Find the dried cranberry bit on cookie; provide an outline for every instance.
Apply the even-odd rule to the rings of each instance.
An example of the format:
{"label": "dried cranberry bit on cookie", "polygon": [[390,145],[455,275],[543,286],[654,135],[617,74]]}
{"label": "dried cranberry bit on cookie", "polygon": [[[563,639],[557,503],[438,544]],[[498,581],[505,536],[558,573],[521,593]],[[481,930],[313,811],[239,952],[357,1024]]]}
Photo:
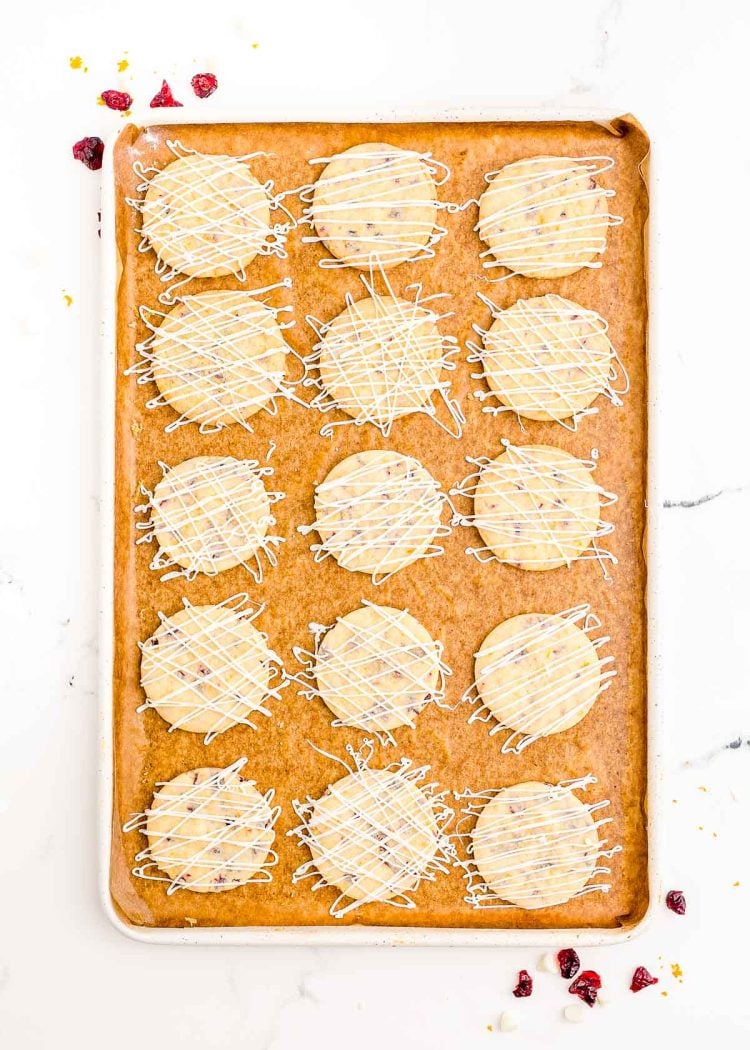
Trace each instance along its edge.
{"label": "dried cranberry bit on cookie", "polygon": [[667,894],[665,900],[667,908],[676,914],[683,916],[686,912],[686,899],[682,890],[670,890]]}
{"label": "dried cranberry bit on cookie", "polygon": [[211,73],[198,73],[191,78],[191,85],[195,95],[199,98],[203,99],[208,97],[214,93],[218,86],[218,81],[216,76]]}
{"label": "dried cranberry bit on cookie", "polygon": [[601,987],[601,978],[597,972],[590,970],[585,970],[573,981],[569,987],[569,993],[576,995],[591,1008],[596,1001],[598,992]]}
{"label": "dried cranberry bit on cookie", "polygon": [[102,166],[102,160],[104,148],[104,143],[98,136],[89,136],[80,140],[73,145],[72,150],[73,157],[77,160],[81,161],[85,166],[91,170],[100,170]]}
{"label": "dried cranberry bit on cookie", "polygon": [[133,100],[129,93],[115,90],[107,90],[102,92],[100,96],[106,107],[112,110],[123,112],[131,108]]}
{"label": "dried cranberry bit on cookie", "polygon": [[658,983],[658,978],[651,975],[647,969],[642,966],[638,966],[634,972],[630,986],[631,992],[637,992],[647,987]]}
{"label": "dried cranberry bit on cookie", "polygon": [[160,108],[181,107],[184,105],[175,99],[171,89],[166,80],[163,80],[160,89],[152,99],[150,103],[150,108]]}
{"label": "dried cranberry bit on cookie", "polygon": [[518,976],[518,982],[512,994],[517,998],[522,998],[530,996],[533,990],[533,979],[527,970],[520,970]]}
{"label": "dried cranberry bit on cookie", "polygon": [[576,951],[571,948],[559,950],[557,957],[560,970],[560,975],[565,979],[569,979],[575,976],[578,972],[580,968],[580,960]]}

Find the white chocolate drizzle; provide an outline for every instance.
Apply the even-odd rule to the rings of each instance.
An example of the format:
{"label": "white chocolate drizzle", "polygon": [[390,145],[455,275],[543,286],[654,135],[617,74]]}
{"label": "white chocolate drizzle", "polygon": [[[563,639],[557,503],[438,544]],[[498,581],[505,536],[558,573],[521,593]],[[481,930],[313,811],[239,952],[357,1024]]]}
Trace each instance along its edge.
{"label": "white chocolate drizzle", "polygon": [[[319,340],[304,361],[307,369],[318,369],[318,375],[304,378],[301,385],[319,390],[310,405],[324,413],[337,409],[346,412],[350,418],[327,423],[321,430],[322,436],[331,437],[336,426],[373,424],[388,438],[394,421],[407,414],[420,413],[427,415],[453,437],[460,438],[465,417],[457,400],[450,398],[450,380],[435,380],[440,370],[453,371],[456,363],[450,359],[457,353],[457,339],[424,329],[452,316],[452,312],[439,314],[425,308],[427,303],[446,297],[448,293],[438,293],[422,298],[422,283],[407,286],[405,293],[415,292],[413,304],[407,310],[403,299],[396,297],[384,270],[379,271],[387,290],[388,310],[379,307],[380,294],[375,291],[372,268],[369,281],[364,274],[359,274],[369,297],[376,307],[376,317],[365,316],[350,292],[345,295],[346,308],[353,314],[344,324],[337,324],[334,339],[329,333],[333,322],[324,323],[310,314],[305,318]],[[329,368],[333,370],[337,387],[347,392],[334,398],[327,389],[319,369],[324,346],[328,351]],[[437,415],[437,408],[432,399],[435,393],[447,411],[453,426],[446,425]],[[379,378],[378,386],[370,379],[374,374]]]}
{"label": "white chocolate drizzle", "polygon": [[[464,870],[467,892],[464,900],[475,909],[502,909],[533,904],[531,896],[525,898],[523,889],[530,866],[534,866],[536,883],[552,893],[561,879],[569,879],[572,874],[584,875],[593,868],[591,876],[583,887],[571,895],[570,900],[596,892],[608,893],[612,886],[607,880],[612,868],[598,861],[610,859],[623,850],[620,845],[611,846],[598,835],[599,830],[614,820],[607,816],[595,818],[588,830],[597,832],[598,848],[592,850],[586,842],[587,830],[576,820],[583,811],[593,816],[610,805],[608,798],[582,806],[573,793],[597,782],[597,777],[589,775],[544,787],[549,789],[535,796],[519,795],[520,816],[516,825],[507,828],[490,825],[478,840],[475,825],[485,806],[495,798],[498,790],[453,792],[456,801],[468,801],[468,805],[463,808],[453,837],[462,842],[468,859],[459,859],[456,864]],[[492,890],[477,869],[474,859],[475,844],[479,841],[491,853],[494,870],[513,903]],[[556,846],[562,842],[575,846],[580,840],[581,868],[576,872],[556,870]],[[575,800],[569,810],[555,810],[547,814],[543,812],[545,801],[568,798]],[[511,787],[503,789],[503,800],[512,806],[514,799]],[[470,824],[472,830],[463,830]]]}
{"label": "white chocolate drizzle", "polygon": [[[562,704],[575,700],[573,705],[566,713],[550,723],[544,732],[526,734],[498,721],[490,709],[484,705],[476,681],[462,694],[461,702],[476,705],[467,723],[494,723],[488,734],[492,737],[501,732],[507,733],[500,749],[502,753],[520,754],[525,748],[543,736],[556,732],[556,727],[570,720],[576,712],[590,707],[593,702],[588,697],[591,687],[598,682],[595,700],[606,691],[617,674],[612,656],[601,657],[595,664],[587,665],[577,678],[573,676],[580,653],[576,650],[566,652],[546,664],[544,669],[524,671],[513,683],[513,690],[534,695],[535,701],[524,709],[524,716],[530,720],[541,719]],[[560,621],[580,627],[588,637],[602,627],[601,622],[586,602],[554,615],[548,616],[532,626],[527,626],[490,648],[480,648],[481,656],[493,658],[483,669],[484,691],[488,688],[486,681],[493,673],[512,665],[523,667],[523,659],[529,645],[554,644],[564,625]],[[597,652],[611,640],[609,635],[601,635],[591,641]]]}
{"label": "white chocolate drizzle", "polygon": [[[257,730],[255,723],[248,716],[251,712],[270,718],[271,712],[264,706],[270,699],[281,700],[281,690],[289,683],[280,658],[268,645],[268,635],[258,632],[263,647],[259,660],[253,667],[254,677],[248,681],[248,664],[231,651],[232,644],[248,644],[241,625],[253,623],[265,610],[265,604],[255,605],[246,593],[238,593],[211,607],[212,612],[221,610],[221,619],[209,618],[202,607],[193,606],[186,597],[182,598],[184,609],[190,613],[188,624],[191,630],[185,630],[185,621],[178,629],[161,610],[157,613],[163,629],[157,640],[153,634],[147,641],[138,643],[142,653],[148,652],[150,666],[148,674],[142,669],[141,686],[145,689],[176,677],[181,682],[157,700],[149,697],[136,709],[138,714],[152,708],[167,719],[169,732],[182,728],[195,714],[215,711],[217,723],[230,723],[222,729],[206,732],[203,741],[206,745],[231,726],[244,725]],[[202,677],[188,677],[184,671],[185,661],[195,663]],[[226,677],[239,674],[243,685],[230,687]],[[248,706],[248,695],[262,694],[261,702]],[[207,700],[205,686],[211,686],[216,695]],[[211,667],[204,662],[206,651],[211,651]],[[175,719],[169,712],[176,710],[182,713]]]}
{"label": "white chocolate drizzle", "polygon": [[[387,581],[398,569],[384,570],[390,561],[392,550],[406,536],[410,545],[416,546],[428,539],[427,545],[417,559],[437,557],[444,553],[444,548],[432,541],[450,534],[451,526],[440,522],[433,528],[432,520],[438,518],[443,505],[451,506],[448,497],[441,491],[438,483],[415,458],[403,456],[409,468],[404,476],[391,472],[385,480],[380,475],[383,470],[379,461],[370,461],[360,466],[343,481],[340,476],[332,480],[328,478],[316,486],[316,505],[320,501],[326,509],[318,509],[315,521],[311,524],[298,526],[298,532],[305,536],[314,531],[331,532],[327,539],[310,545],[316,564],[333,555],[339,565],[347,569],[354,557],[371,556],[374,564],[371,574],[372,583],[377,586]],[[383,516],[382,507],[399,504],[407,509],[387,520]],[[353,495],[344,494],[334,498],[333,493],[344,486],[354,488]],[[356,534],[352,534],[352,524],[356,524]]]}
{"label": "white chocolate drizzle", "polygon": [[[520,347],[513,341],[506,341],[500,331],[486,329],[475,323],[471,326],[483,341],[481,346],[470,339],[466,342],[468,363],[481,363],[484,372],[472,373],[472,379],[486,378],[488,373],[501,371],[492,356],[498,350],[509,351],[514,357],[513,367],[502,372],[508,389],[513,395],[513,405],[490,405],[483,407],[483,412],[496,415],[508,412],[514,413],[523,431],[523,412],[540,410],[539,396],[549,400],[551,394],[565,406],[565,415],[551,415],[554,420],[568,430],[576,430],[581,418],[599,412],[597,406],[577,407],[581,399],[591,401],[601,393],[617,408],[623,405],[622,397],[630,391],[629,377],[608,335],[608,322],[595,311],[582,308],[573,311],[569,302],[558,295],[546,294],[549,305],[541,306],[530,300],[519,300],[513,304],[513,320],[510,324],[505,317],[506,311],[499,308],[486,296],[477,292],[477,297],[489,308],[493,321],[504,323],[510,340],[522,329],[531,334]],[[605,339],[609,350],[609,370],[603,384],[598,373],[602,354],[583,345],[582,338],[572,322],[589,324],[592,335]],[[500,399],[496,390],[474,391],[474,397],[482,402],[489,398]],[[535,386],[523,381],[530,375],[536,377]],[[570,378],[571,369],[577,376]]]}
{"label": "white chocolate drizzle", "polygon": [[[168,519],[176,550],[192,567],[186,567],[167,550],[160,546],[148,566],[153,570],[169,569],[160,578],[165,582],[182,576],[191,582],[201,571],[210,576],[221,570],[215,568],[203,569],[194,567],[196,561],[212,563],[230,554],[236,556],[233,565],[242,565],[258,584],[263,580],[263,566],[259,556],[261,550],[272,567],[277,565],[275,548],[283,542],[283,537],[268,534],[266,530],[276,524],[275,518],[258,499],[259,491],[254,485],[247,485],[239,496],[220,508],[225,520],[221,523],[215,523],[215,509],[207,523],[211,526],[208,535],[188,539],[179,533],[182,529],[193,524],[202,511],[212,507],[210,498],[188,504],[186,499],[194,485],[213,482],[224,483],[254,478],[259,480],[274,473],[271,466],[261,467],[256,460],[240,460],[227,456],[216,462],[204,462],[214,457],[197,457],[200,462],[186,483],[169,491],[168,499],[178,501],[181,513]],[[134,508],[136,514],[149,514],[149,520],[136,522],[136,529],[142,532],[136,543],[152,543],[156,537],[155,512],[160,503],[157,485],[154,493],[142,485],[140,492],[148,501]],[[263,486],[268,507],[284,498],[284,492],[267,492]],[[165,480],[172,470],[165,462],[157,461]],[[258,538],[251,554],[246,554],[251,536]],[[259,526],[264,533],[258,537]]]}
{"label": "white chocolate drizzle", "polygon": [[[511,502],[501,486],[507,482],[515,491],[528,492],[530,483],[548,486],[553,475],[560,474],[566,487],[557,491],[565,494],[589,491],[597,493],[600,508],[609,507],[617,501],[617,496],[591,481],[584,486],[568,467],[569,459],[564,454],[559,461],[542,461],[525,453],[523,446],[514,446],[505,438],[500,441],[506,450],[499,463],[487,457],[467,458],[467,462],[479,468],[450,490],[450,496],[459,495],[473,499],[480,479],[490,479],[489,494],[503,500],[508,510],[502,515],[486,521],[475,514],[468,515],[454,514],[450,524],[467,527],[485,527],[503,538],[505,546],[512,551],[531,542],[554,546],[558,557],[546,559],[551,562],[562,560],[569,568],[573,561],[596,559],[601,566],[605,579],[609,579],[607,563],[617,564],[615,555],[599,546],[597,540],[614,532],[614,524],[598,520],[589,545],[577,555],[572,555],[570,547],[563,544],[550,528],[545,514],[521,508]],[[566,533],[569,540],[577,538],[577,531],[588,536],[589,528],[569,506],[564,506],[558,513],[560,520],[570,521],[573,527]],[[466,547],[465,552],[483,563],[500,560],[490,547]],[[596,468],[599,452],[593,448],[590,460],[575,460],[589,472]],[[529,531],[526,538],[519,539],[514,523],[520,518]]]}
{"label": "white chocolate drizzle", "polygon": [[[244,315],[241,328],[236,315],[229,306],[219,307],[214,299],[199,294],[176,297],[173,302],[187,307],[187,315],[176,322],[172,313],[141,305],[139,317],[151,334],[134,348],[142,359],[124,371],[125,375],[136,375],[138,385],[154,383],[158,374],[170,380],[173,397],[180,399],[195,396],[201,400],[189,414],[181,414],[164,428],[167,434],[194,421],[201,434],[215,433],[228,424],[217,417],[226,415],[251,433],[253,428],[248,417],[260,408],[272,416],[278,412],[277,398],[281,398],[305,405],[294,393],[294,383],[286,380],[284,370],[270,370],[267,364],[283,352],[303,361],[286,342],[273,345],[253,358],[242,355],[241,344],[249,338],[271,335],[274,327],[283,332],[296,324],[294,320],[279,322],[279,314],[292,312],[292,306],[275,307],[254,297],[279,289],[292,287],[291,277],[278,283],[250,291],[231,293],[246,300],[249,307],[258,305],[257,317]],[[167,366],[156,352],[163,336],[161,325],[169,317],[171,322],[167,339],[181,348],[179,354],[170,356]],[[145,403],[148,410],[170,405],[170,398],[160,392]],[[241,391],[253,386],[252,393],[242,395]],[[221,378],[211,383],[217,372]]]}
{"label": "white chocolate drizzle", "polygon": [[[268,180],[260,186],[264,192],[263,208],[282,209],[287,220],[270,226],[257,213],[260,209],[260,204],[245,209],[240,216],[245,225],[238,222],[227,244],[223,243],[226,234],[225,225],[217,224],[207,215],[205,225],[200,231],[202,236],[211,243],[191,253],[191,265],[211,268],[218,265],[226,267],[237,280],[243,282],[247,279],[245,266],[240,260],[250,241],[256,246],[258,255],[275,255],[280,258],[286,258],[285,244],[288,234],[297,223],[282,203],[285,193],[273,194],[273,180]],[[223,191],[213,189],[211,179],[218,170],[230,171],[237,163],[246,164],[260,157],[271,156],[266,152],[260,151],[236,157],[208,154],[186,147],[178,140],[166,140],[166,145],[175,158],[194,157],[203,159],[207,172],[204,201],[218,206],[223,203]],[[194,278],[167,263],[156,254],[155,272],[163,283],[172,286],[159,296],[159,301],[165,305],[173,305],[175,291]],[[147,191],[153,178],[165,169],[147,165],[138,160],[133,163],[133,171],[141,181],[135,188],[140,197],[126,198],[126,203],[142,215]],[[185,238],[196,230],[176,230],[166,238],[179,251],[183,250]],[[153,249],[150,240],[142,227],[136,227],[136,233],[142,237],[137,248],[142,255]],[[190,191],[193,187],[187,181],[183,190]],[[210,238],[214,232],[225,236]],[[169,228],[168,220],[161,224]]]}
{"label": "white chocolate drizzle", "polygon": [[[358,794],[338,795],[337,790],[342,784],[351,789],[353,776],[367,771],[373,748],[371,740],[365,740],[357,753],[349,744],[346,749],[354,762],[354,769],[335,756],[326,756],[342,765],[351,775],[331,784],[320,799],[292,800],[292,807],[302,823],[286,833],[313,852],[313,858],[298,867],[291,878],[294,885],[310,877],[316,878],[312,891],[330,886],[316,866],[323,860],[342,873],[351,872],[352,881],[365,879],[373,883],[372,892],[355,900],[341,890],[328,911],[333,918],[341,918],[365,904],[377,901],[396,908],[414,909],[416,904],[402,886],[409,885],[413,891],[423,881],[434,882],[438,874],[446,874],[457,856],[446,830],[456,814],[445,801],[448,791],[440,790],[437,782],[422,783],[430,769],[427,765],[415,767],[406,756],[377,772],[385,774],[376,780],[361,777]],[[406,783],[419,790],[431,809],[435,831],[417,858],[405,845],[412,833],[422,834],[424,830],[403,802],[403,787]],[[317,803],[330,796],[336,804],[327,814],[322,832],[333,830],[341,833],[339,843],[328,850],[310,825]]]}
{"label": "white chocolate drizzle", "polygon": [[[349,647],[335,652],[325,647],[325,635],[335,626],[312,623],[308,627],[314,639],[313,652],[298,646],[293,647],[293,656],[305,668],[295,680],[302,686],[299,693],[309,700],[325,700],[316,683],[316,667],[321,660],[325,660],[326,671],[340,677],[344,683],[339,689],[344,692],[348,685],[357,696],[371,689],[373,702],[370,710],[345,718],[335,718],[331,724],[335,727],[358,727],[374,733],[382,743],[396,744],[391,730],[381,728],[381,721],[395,715],[402,724],[414,728],[416,715],[429,702],[441,707],[445,698],[445,679],[453,673],[442,660],[443,643],[434,639],[432,643],[435,663],[438,669],[437,685],[424,680],[426,650],[424,641],[412,633],[408,621],[408,610],[393,610],[362,599],[361,606],[376,610],[381,617],[377,623],[366,628],[350,626]],[[400,694],[393,697],[379,691],[378,678],[395,672],[403,678],[405,690],[424,699],[416,709],[405,705]],[[389,628],[395,628],[407,637],[407,641],[396,646],[385,637]],[[372,677],[363,676],[361,668],[376,665],[379,675]],[[343,618],[337,617],[336,624]]]}
{"label": "white chocolate drizzle", "polygon": [[[368,166],[333,177],[320,177],[317,181],[299,189],[299,198],[306,206],[298,225],[313,226],[322,222],[340,222],[342,214],[360,213],[363,219],[372,208],[385,203],[391,208],[429,209],[435,217],[440,210],[451,213],[461,210],[461,206],[427,197],[421,200],[406,197],[402,200],[388,198],[387,189],[394,177],[409,182],[426,168],[438,188],[450,178],[450,168],[427,152],[395,148],[393,153],[373,152],[356,154],[357,159],[365,158],[371,162]],[[428,222],[415,223],[412,216],[409,221],[418,231],[411,245],[403,239],[403,226],[399,219],[393,219],[394,237],[382,237],[382,249],[368,257],[370,263],[388,264],[390,260],[399,259],[408,254],[408,263],[435,257],[435,246],[448,232],[431,218]],[[322,244],[370,239],[349,235],[342,237],[307,235],[302,237],[302,243]],[[322,268],[341,268],[351,265],[350,260],[327,255],[317,263]],[[326,189],[335,199],[327,204],[316,203],[313,215],[313,196],[317,186]],[[348,151],[333,156],[310,159],[309,165],[328,165],[336,161],[349,159]],[[428,236],[426,245],[423,234]]]}
{"label": "white chocolate drizzle", "polygon": [[[266,838],[278,819],[282,807],[271,807],[275,793],[271,788],[263,796],[256,793],[254,781],[243,780],[237,776],[248,760],[243,756],[225,768],[216,770],[208,779],[196,782],[192,788],[173,787],[171,795],[163,791],[171,785],[170,781],[156,783],[156,792],[162,791],[159,806],[134,815],[122,826],[125,833],[137,830],[145,834],[150,818],[174,818],[169,835],[160,835],[134,857],[138,865],[131,872],[139,878],[168,883],[167,896],[180,889],[208,888],[222,881],[222,871],[231,872],[231,884],[238,885],[254,882],[265,883],[272,881],[271,868],[278,863],[278,855],[270,848],[262,865],[258,868],[256,839]],[[174,879],[164,873],[164,868],[185,864]],[[203,834],[195,835],[190,832],[190,825],[203,827]],[[185,875],[198,872],[198,877],[188,882]]]}
{"label": "white chocolate drizzle", "polygon": [[[496,280],[505,280],[532,267],[536,271],[552,271],[572,265],[582,268],[601,268],[601,260],[580,261],[579,254],[600,255],[606,250],[607,228],[622,225],[623,217],[607,212],[556,219],[552,226],[565,226],[567,233],[555,250],[543,246],[546,223],[525,225],[520,229],[513,227],[512,222],[550,204],[570,205],[586,199],[599,198],[612,199],[616,191],[596,184],[596,177],[614,167],[614,158],[603,156],[585,157],[548,157],[526,158],[523,163],[539,164],[534,173],[509,171],[502,175],[503,168],[486,173],[484,177],[489,187],[485,193],[492,193],[492,187],[527,191],[521,200],[478,221],[474,229],[484,241],[489,237],[499,238],[493,248],[488,248],[479,255],[485,269],[505,267],[509,272]],[[549,188],[535,187],[537,182],[552,176],[569,176],[574,184],[571,190],[551,198]],[[576,181],[589,176],[589,185],[585,188],[576,187]],[[539,246],[539,254],[530,257],[527,250]],[[510,221],[512,228],[504,232],[503,227]],[[495,255],[503,255],[502,262]]]}

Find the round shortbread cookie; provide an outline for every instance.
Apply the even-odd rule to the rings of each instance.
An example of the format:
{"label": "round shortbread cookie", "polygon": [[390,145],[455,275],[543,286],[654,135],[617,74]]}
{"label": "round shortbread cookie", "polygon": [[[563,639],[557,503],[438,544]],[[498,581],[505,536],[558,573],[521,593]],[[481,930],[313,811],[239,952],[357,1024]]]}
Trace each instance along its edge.
{"label": "round shortbread cookie", "polygon": [[475,657],[476,690],[480,700],[502,726],[530,737],[544,736],[563,731],[578,723],[588,712],[597,698],[601,683],[600,661],[594,644],[582,628],[561,615],[531,613],[513,617],[501,623],[487,635]]}
{"label": "round shortbread cookie", "polygon": [[587,806],[566,788],[539,782],[526,782],[501,789],[481,812],[471,836],[474,864],[488,888],[501,899],[524,909],[536,909],[565,903],[581,891],[594,872],[600,851],[600,844],[595,822]]}
{"label": "round shortbread cookie", "polygon": [[174,728],[205,734],[207,743],[216,735],[238,724],[251,725],[248,715],[261,709],[268,696],[272,675],[280,663],[278,657],[269,649],[266,638],[248,619],[256,610],[245,611],[225,605],[186,606],[171,617],[164,617],[156,631],[141,647],[141,684],[147,696],[145,707],[153,708]]}
{"label": "round shortbread cookie", "polygon": [[600,531],[600,490],[593,481],[591,472],[584,463],[563,450],[552,446],[530,446],[519,447],[509,446],[498,457],[482,467],[474,494],[474,522],[489,550],[501,561],[531,571],[549,570],[569,564],[580,556]]}
{"label": "round shortbread cookie", "polygon": [[314,672],[320,697],[342,724],[380,731],[389,731],[403,725],[413,725],[415,717],[440,688],[441,666],[441,648],[418,621],[405,610],[368,604],[339,618],[321,641],[316,654]]}
{"label": "round shortbread cookie", "polygon": [[383,267],[391,267],[418,256],[433,240],[437,202],[436,184],[427,165],[418,153],[383,143],[367,143],[352,147],[330,160],[315,184],[310,212],[312,226],[329,251],[345,265],[366,269],[374,262]]}
{"label": "round shortbread cookie", "polygon": [[248,561],[261,547],[272,519],[269,498],[253,461],[238,460],[231,457],[201,456],[186,460],[169,470],[155,488],[151,503],[153,532],[162,551],[176,563],[192,573],[201,572],[212,575]]}
{"label": "round shortbread cookie", "polygon": [[354,454],[339,462],[315,491],[316,520],[312,526],[303,526],[302,531],[317,530],[321,539],[318,555],[330,554],[343,568],[368,574],[380,578],[395,572],[417,560],[441,549],[430,547],[440,527],[440,519],[444,501],[437,483],[417,460],[393,451],[373,450]]}
{"label": "round shortbread cookie", "polygon": [[360,423],[371,422],[380,427],[388,427],[396,418],[425,409],[440,381],[444,350],[442,337],[437,327],[435,315],[408,300],[379,296],[373,296],[353,303],[329,323],[320,345],[319,370],[325,390],[337,407]]}
{"label": "round shortbread cookie", "polygon": [[482,256],[492,255],[498,261],[489,265],[501,265],[513,272],[531,277],[554,278],[572,274],[588,264],[606,249],[607,228],[623,220],[608,213],[607,199],[614,194],[600,185],[599,175],[613,165],[609,158],[578,158],[539,156],[510,163],[491,176],[479,202],[479,217],[476,230],[489,249]]}
{"label": "round shortbread cookie", "polygon": [[598,314],[558,295],[549,295],[518,301],[498,314],[483,338],[482,364],[488,385],[502,403],[524,418],[535,420],[564,420],[583,412],[609,387],[615,353],[607,334],[607,324]]}
{"label": "round shortbread cookie", "polygon": [[247,420],[264,407],[277,395],[283,378],[288,350],[273,309],[239,291],[217,291],[183,297],[167,314],[154,334],[151,349],[153,378],[162,396],[181,417],[212,429]]}
{"label": "round shortbread cookie", "polygon": [[251,882],[267,860],[274,838],[274,814],[266,798],[258,792],[253,782],[242,778],[236,770],[230,769],[201,768],[188,771],[159,786],[147,811],[144,831],[148,840],[148,849],[142,854],[171,880],[170,892],[182,887],[197,892],[215,892],[227,890]]}
{"label": "round shortbread cookie", "polygon": [[230,156],[191,154],[172,161],[151,178],[142,206],[142,232],[160,259],[175,271],[194,277],[215,277],[242,273],[262,248],[270,233],[270,204],[267,192],[244,163]]}
{"label": "round shortbread cookie", "polygon": [[393,771],[363,769],[334,782],[314,804],[307,828],[306,839],[315,865],[325,883],[340,890],[345,896],[360,902],[386,901],[415,890],[424,875],[428,873],[440,845],[439,831],[432,800],[414,783]]}

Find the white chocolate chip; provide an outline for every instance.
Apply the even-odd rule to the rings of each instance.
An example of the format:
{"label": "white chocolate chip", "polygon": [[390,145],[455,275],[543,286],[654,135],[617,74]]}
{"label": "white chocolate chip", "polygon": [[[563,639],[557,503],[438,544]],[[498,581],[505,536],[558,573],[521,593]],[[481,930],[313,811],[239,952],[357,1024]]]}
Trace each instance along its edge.
{"label": "white chocolate chip", "polygon": [[586,1017],[586,1007],[580,1003],[575,1003],[565,1007],[563,1012],[566,1020],[572,1023],[582,1023]]}
{"label": "white chocolate chip", "polygon": [[539,971],[554,974],[559,972],[559,967],[556,954],[552,952],[548,952],[541,956],[536,967]]}
{"label": "white chocolate chip", "polygon": [[515,1031],[519,1028],[520,1024],[518,1016],[514,1013],[510,1011],[504,1011],[501,1015],[499,1025],[499,1030],[502,1032],[511,1032]]}

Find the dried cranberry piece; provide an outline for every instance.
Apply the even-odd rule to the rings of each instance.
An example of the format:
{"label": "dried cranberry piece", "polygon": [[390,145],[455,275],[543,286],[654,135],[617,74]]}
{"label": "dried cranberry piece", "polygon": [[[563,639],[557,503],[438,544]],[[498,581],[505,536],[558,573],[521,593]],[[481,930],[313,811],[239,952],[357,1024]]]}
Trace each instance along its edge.
{"label": "dried cranberry piece", "polygon": [[129,93],[115,90],[109,90],[101,92],[101,98],[107,107],[113,110],[120,111],[125,111],[131,108],[133,100]]}
{"label": "dried cranberry piece", "polygon": [[559,951],[557,957],[561,975],[565,979],[569,979],[575,976],[578,972],[580,968],[580,960],[578,954],[574,949],[569,948]]}
{"label": "dried cranberry piece", "polygon": [[520,970],[518,976],[518,983],[512,994],[517,998],[529,997],[532,993],[533,987],[533,980],[527,970]]}
{"label": "dried cranberry piece", "polygon": [[682,890],[670,890],[666,896],[666,904],[669,909],[679,915],[684,915],[686,912],[686,899]]}
{"label": "dried cranberry piece", "polygon": [[648,986],[658,983],[658,978],[651,975],[646,968],[642,966],[638,966],[635,970],[631,981],[630,991],[637,992]]}
{"label": "dried cranberry piece", "polygon": [[193,76],[191,80],[191,85],[196,96],[201,99],[206,98],[213,94],[216,90],[218,86],[218,81],[216,76],[211,73],[200,73]]}
{"label": "dried cranberry piece", "polygon": [[81,161],[85,166],[91,170],[101,170],[104,147],[103,141],[98,136],[88,136],[75,143],[72,148],[72,152],[75,159]]}
{"label": "dried cranberry piece", "polygon": [[166,80],[163,80],[161,88],[153,98],[150,103],[150,108],[158,108],[181,107],[183,104],[175,99],[173,95],[170,87]]}
{"label": "dried cranberry piece", "polygon": [[584,970],[580,974],[569,986],[569,992],[576,995],[589,1006],[592,1007],[596,1001],[598,992],[601,987],[601,978],[595,971],[589,970]]}

